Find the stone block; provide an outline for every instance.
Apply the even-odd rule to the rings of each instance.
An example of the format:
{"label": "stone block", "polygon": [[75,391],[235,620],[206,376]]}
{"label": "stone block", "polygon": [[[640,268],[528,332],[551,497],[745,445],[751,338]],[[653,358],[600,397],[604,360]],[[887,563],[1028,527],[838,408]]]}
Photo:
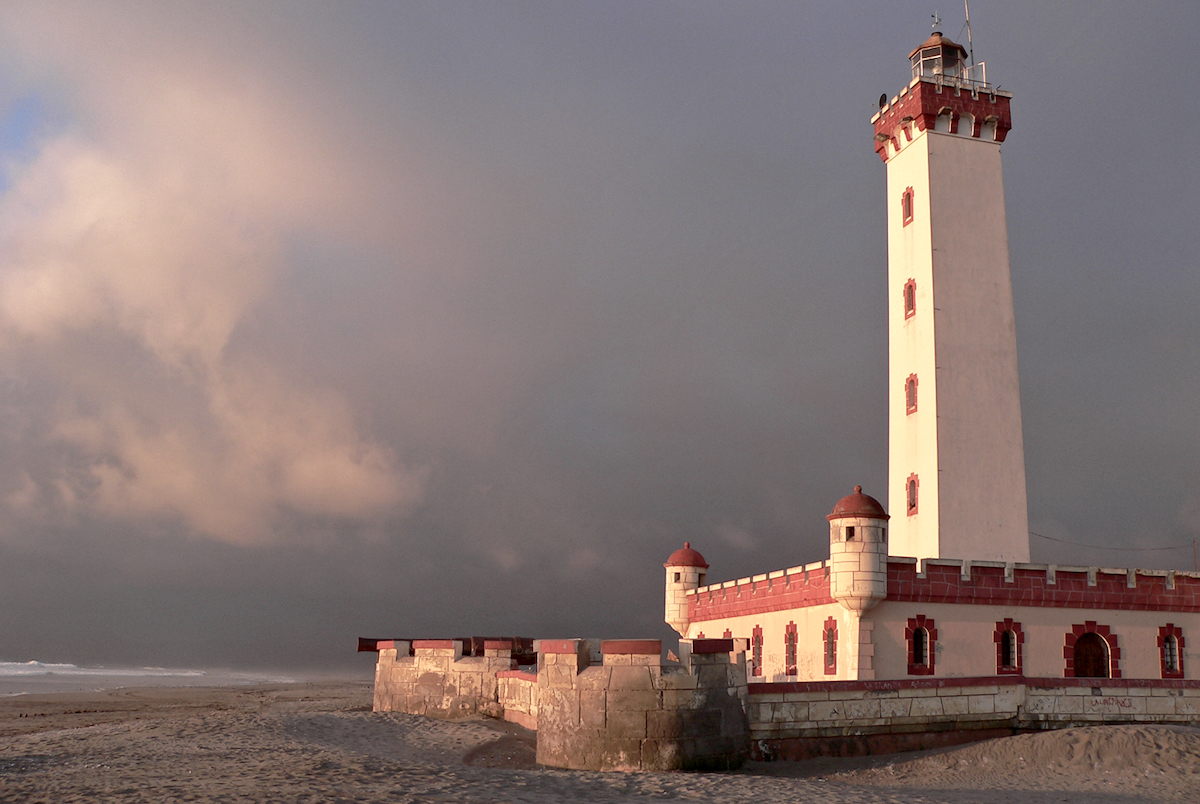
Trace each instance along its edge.
{"label": "stone block", "polygon": [[606,735],[615,738],[636,738],[641,739],[647,737],[647,712],[643,710],[614,710],[610,708],[607,712],[606,719]]}
{"label": "stone block", "polygon": [[469,696],[478,698],[481,694],[483,685],[483,678],[481,674],[473,673],[456,673],[458,695],[465,697]]}
{"label": "stone block", "polygon": [[809,704],[806,702],[784,702],[779,704],[775,704],[775,711],[773,717],[773,721],[779,723],[796,723],[807,722],[809,715]]}
{"label": "stone block", "polygon": [[960,696],[946,697],[939,696],[942,703],[943,712],[947,715],[964,715],[969,713],[969,705],[968,696]]}
{"label": "stone block", "polygon": [[603,662],[604,666],[630,666],[632,663],[630,654],[605,654]]}
{"label": "stone block", "polygon": [[1054,714],[1082,714],[1084,707],[1084,698],[1077,695],[1060,695],[1055,697],[1054,706]]}
{"label": "stone block", "polygon": [[693,690],[697,689],[699,681],[697,676],[687,673],[669,673],[663,672],[658,679],[658,688],[665,690]]}
{"label": "stone block", "polygon": [[582,727],[589,728],[604,729],[606,722],[606,693],[602,690],[581,690],[579,694],[580,706],[580,722]]}
{"label": "stone block", "polygon": [[880,711],[881,717],[888,718],[906,717],[909,716],[912,702],[912,698],[898,698],[880,699]]}
{"label": "stone block", "polygon": [[604,690],[609,688],[612,668],[597,665],[586,668],[574,677],[574,685],[578,690]]}
{"label": "stone block", "polygon": [[898,690],[899,697],[921,698],[922,697],[937,697],[939,691],[935,688],[907,688]]}
{"label": "stone block", "polygon": [[650,690],[655,689],[654,679],[648,667],[620,666],[607,667],[611,673],[609,685],[609,690]]}
{"label": "stone block", "polygon": [[995,712],[995,697],[992,695],[971,695],[966,697],[968,698],[968,711],[972,714],[991,714]]}
{"label": "stone block", "polygon": [[607,708],[610,713],[614,711],[646,711],[659,709],[661,705],[660,691],[654,690],[628,690],[610,689],[607,694]]}
{"label": "stone block", "polygon": [[1025,711],[1030,714],[1048,714],[1055,712],[1055,704],[1057,696],[1044,694],[1026,694]]}
{"label": "stone block", "polygon": [[662,658],[658,655],[640,654],[634,654],[630,656],[630,664],[633,666],[645,666],[660,667]]}
{"label": "stone block", "polygon": [[641,742],[641,770],[646,771],[664,771],[679,770],[685,768],[685,758],[691,741],[681,741],[670,739],[647,739]]}
{"label": "stone block", "polygon": [[440,698],[444,693],[444,685],[445,674],[436,672],[424,672],[418,678],[414,690],[415,694],[428,697],[435,697]]}
{"label": "stone block", "polygon": [[994,700],[994,711],[997,713],[1015,714],[1020,704],[1021,697],[1018,688],[1002,688],[1000,692],[993,696]]}
{"label": "stone block", "polygon": [[641,739],[633,738],[619,738],[606,736],[603,741],[600,760],[600,770],[639,770],[641,762]]}
{"label": "stone block", "polygon": [[1145,712],[1150,715],[1172,715],[1176,714],[1175,701],[1177,699],[1160,697],[1151,697],[1146,700]]}
{"label": "stone block", "polygon": [[924,697],[912,698],[909,712],[910,716],[923,718],[942,717],[945,713],[943,707],[944,699],[934,696]]}
{"label": "stone block", "polygon": [[1109,696],[1096,696],[1083,699],[1084,703],[1083,710],[1085,714],[1126,715],[1146,714],[1146,698],[1139,696]]}
{"label": "stone block", "polygon": [[567,665],[561,664],[555,664],[546,668],[546,673],[547,685],[552,688],[570,688],[574,686],[574,681],[576,676],[574,664]]}
{"label": "stone block", "polygon": [[[574,690],[555,688],[543,688],[540,692],[538,703],[539,717],[546,727],[552,730],[559,729],[570,729],[579,726],[579,704],[580,694]],[[539,723],[539,732],[543,724]]]}
{"label": "stone block", "polygon": [[662,708],[666,710],[679,709],[690,709],[699,707],[702,697],[693,689],[663,689],[661,693]]}

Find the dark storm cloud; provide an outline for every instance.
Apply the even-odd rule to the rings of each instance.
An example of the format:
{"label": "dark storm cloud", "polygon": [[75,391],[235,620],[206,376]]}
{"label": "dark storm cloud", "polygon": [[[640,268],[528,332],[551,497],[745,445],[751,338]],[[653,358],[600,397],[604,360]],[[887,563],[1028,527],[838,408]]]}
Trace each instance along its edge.
{"label": "dark storm cloud", "polygon": [[[79,6],[5,12],[3,241],[0,245],[0,492],[6,505],[0,547],[0,653],[4,659],[316,665],[347,661],[353,635],[472,633],[651,635],[661,633],[661,560],[685,538],[700,546],[720,578],[792,565],[824,556],[824,513],[854,482],[882,492],[886,470],[884,167],[871,150],[873,100],[907,81],[906,53],[927,35],[926,8],[752,4],[489,4]],[[1013,4],[975,9],[976,54],[1014,98],[1014,129],[1004,147],[1033,531],[1110,547],[1186,542],[1200,532],[1198,274],[1189,238],[1198,210],[1186,53],[1199,28],[1194,8]],[[1188,566],[1191,555],[1094,552],[1089,563]],[[1080,561],[1079,550],[1034,539],[1034,559]]]}

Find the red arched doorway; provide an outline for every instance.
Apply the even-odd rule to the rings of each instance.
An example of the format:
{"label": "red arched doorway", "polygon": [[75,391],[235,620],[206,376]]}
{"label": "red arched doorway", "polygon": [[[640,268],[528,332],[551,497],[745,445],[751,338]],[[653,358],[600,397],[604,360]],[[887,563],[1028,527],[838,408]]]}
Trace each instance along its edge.
{"label": "red arched doorway", "polygon": [[1110,678],[1110,667],[1108,646],[1105,640],[1098,633],[1090,632],[1079,636],[1074,645],[1074,674],[1076,678]]}

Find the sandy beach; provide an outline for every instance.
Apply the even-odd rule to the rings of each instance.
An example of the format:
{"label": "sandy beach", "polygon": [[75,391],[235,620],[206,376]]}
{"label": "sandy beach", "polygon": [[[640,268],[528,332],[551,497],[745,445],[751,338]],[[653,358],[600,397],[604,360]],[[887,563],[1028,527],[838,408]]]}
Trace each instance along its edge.
{"label": "sandy beach", "polygon": [[752,763],[737,773],[598,773],[540,769],[534,763],[533,733],[491,720],[446,722],[399,714],[371,713],[369,682],[321,682],[232,687],[149,688],[16,696],[0,699],[0,801],[41,802],[103,801],[472,802],[634,802],[664,800],[730,802],[941,802],[995,804],[1002,802],[1195,802],[1200,775],[1200,729],[1147,726],[1096,727],[1026,735],[934,752],[800,763]]}

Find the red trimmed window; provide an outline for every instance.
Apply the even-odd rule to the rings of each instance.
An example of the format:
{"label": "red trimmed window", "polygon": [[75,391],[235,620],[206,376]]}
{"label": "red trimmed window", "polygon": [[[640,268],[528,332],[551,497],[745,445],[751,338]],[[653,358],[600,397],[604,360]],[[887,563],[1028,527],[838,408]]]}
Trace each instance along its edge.
{"label": "red trimmed window", "polygon": [[826,620],[823,633],[824,674],[834,676],[837,672],[837,621],[833,616]]}
{"label": "red trimmed window", "polygon": [[906,380],[905,385],[905,391],[906,413],[911,414],[917,411],[917,392],[918,382],[916,374],[910,374]]}
{"label": "red trimmed window", "polygon": [[1085,621],[1085,624],[1073,624],[1072,631],[1065,634],[1064,655],[1064,678],[1121,678],[1119,663],[1121,654],[1117,638],[1108,625],[1099,625],[1094,621]]}
{"label": "red trimmed window", "polygon": [[762,657],[763,653],[763,635],[762,628],[756,625],[753,629],[751,641],[751,675],[755,677],[761,677],[763,674]]}
{"label": "red trimmed window", "polygon": [[915,279],[910,278],[905,284],[903,290],[903,306],[905,319],[915,316],[916,308]]}
{"label": "red trimmed window", "polygon": [[797,652],[798,634],[797,627],[794,622],[789,622],[785,629],[785,658],[786,674],[790,676],[797,674]]}
{"label": "red trimmed window", "polygon": [[1185,642],[1181,628],[1169,623],[1161,628],[1160,626],[1157,643],[1159,648],[1161,672],[1162,678],[1184,678],[1183,653]]}
{"label": "red trimmed window", "polygon": [[997,656],[997,675],[1020,675],[1023,671],[1023,647],[1024,637],[1021,624],[1007,617],[1004,620],[995,624],[994,640],[996,644]]}
{"label": "red trimmed window", "polygon": [[908,187],[903,193],[901,198],[902,224],[905,226],[912,222],[914,215],[914,192],[912,187]]}
{"label": "red trimmed window", "polygon": [[908,675],[934,675],[934,661],[937,633],[934,620],[923,615],[918,615],[914,618],[908,619],[905,633],[908,649]]}
{"label": "red trimmed window", "polygon": [[911,473],[906,482],[906,507],[908,515],[915,515],[918,511],[918,502],[919,480],[917,474]]}

